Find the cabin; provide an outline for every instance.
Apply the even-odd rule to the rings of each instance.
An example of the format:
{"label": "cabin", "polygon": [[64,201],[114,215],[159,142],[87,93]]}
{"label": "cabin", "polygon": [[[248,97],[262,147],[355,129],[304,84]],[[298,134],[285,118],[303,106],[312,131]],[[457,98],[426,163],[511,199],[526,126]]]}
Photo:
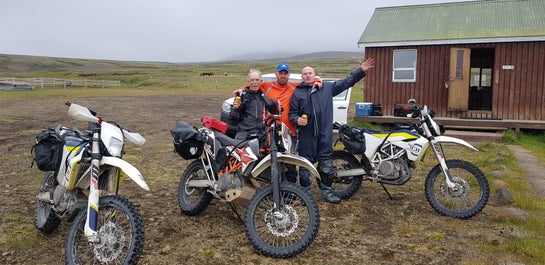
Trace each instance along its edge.
{"label": "cabin", "polygon": [[375,68],[367,73],[364,83],[364,101],[380,105],[384,116],[356,116],[355,120],[383,123],[392,123],[400,118],[393,116],[394,104],[405,103],[412,98],[420,105],[426,105],[436,111],[436,122],[445,127],[458,127],[492,129],[530,129],[545,130],[545,0],[486,0],[474,1],[376,8],[358,42],[359,47],[364,47],[365,58],[375,58]]}

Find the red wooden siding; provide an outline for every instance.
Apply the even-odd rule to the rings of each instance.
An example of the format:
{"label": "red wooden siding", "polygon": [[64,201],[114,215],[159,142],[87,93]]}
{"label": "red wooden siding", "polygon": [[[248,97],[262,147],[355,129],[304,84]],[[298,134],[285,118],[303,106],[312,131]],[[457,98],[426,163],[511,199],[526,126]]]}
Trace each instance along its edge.
{"label": "red wooden siding", "polygon": [[[381,103],[384,115],[393,115],[393,107],[396,102],[404,103],[410,98],[415,98],[418,104],[425,104],[434,109],[439,117],[458,117],[493,118],[523,120],[545,120],[545,42],[522,42],[518,43],[505,43],[449,45],[389,47],[370,47],[365,50],[366,57],[375,59],[376,67],[368,73],[364,81],[364,102]],[[467,113],[447,112],[448,91],[445,85],[449,77],[449,52],[451,47],[470,48],[494,48],[494,61],[492,81],[492,111],[471,111]],[[392,83],[392,75],[393,51],[397,49],[417,49],[417,65],[416,82],[402,83]],[[514,69],[502,69],[507,66],[513,65]]]}

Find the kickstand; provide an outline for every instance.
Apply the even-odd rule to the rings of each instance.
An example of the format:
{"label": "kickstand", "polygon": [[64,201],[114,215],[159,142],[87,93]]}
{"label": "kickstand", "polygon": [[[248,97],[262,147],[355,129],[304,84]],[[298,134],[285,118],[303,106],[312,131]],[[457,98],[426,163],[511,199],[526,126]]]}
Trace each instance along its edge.
{"label": "kickstand", "polygon": [[389,199],[392,199],[393,201],[393,198],[385,186],[381,183],[380,184],[389,197]]}
{"label": "kickstand", "polygon": [[243,225],[244,223],[244,222],[241,217],[238,213],[237,209],[234,203],[229,203],[230,206],[233,211],[241,222]]}

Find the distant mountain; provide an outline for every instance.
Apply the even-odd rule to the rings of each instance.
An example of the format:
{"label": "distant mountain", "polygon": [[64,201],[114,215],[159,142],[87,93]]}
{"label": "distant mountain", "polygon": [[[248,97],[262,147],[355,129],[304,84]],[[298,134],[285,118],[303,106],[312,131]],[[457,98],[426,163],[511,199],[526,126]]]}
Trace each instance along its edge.
{"label": "distant mountain", "polygon": [[[148,67],[164,65],[197,64],[202,64],[197,62],[193,63],[179,63],[157,62],[125,61],[66,58],[37,56],[18,55],[0,54],[0,75],[12,73],[42,71],[56,71],[60,69],[85,70],[99,71],[101,69],[131,67]],[[282,55],[277,53],[268,58],[266,54],[250,54],[220,61],[201,63],[204,64],[224,63],[226,62],[230,63],[267,62],[272,61],[276,62],[281,61],[299,61],[343,58],[363,58],[363,53],[357,52],[335,51],[327,51],[314,53],[291,55],[286,54]]]}
{"label": "distant mountain", "polygon": [[220,62],[236,62],[259,61],[289,61],[298,60],[296,61],[305,60],[323,59],[340,58],[351,58],[353,57],[358,58],[362,58],[363,52],[336,51],[325,51],[323,52],[319,52],[303,54],[281,54],[277,53],[266,55],[268,54],[248,54],[236,56],[220,60]]}

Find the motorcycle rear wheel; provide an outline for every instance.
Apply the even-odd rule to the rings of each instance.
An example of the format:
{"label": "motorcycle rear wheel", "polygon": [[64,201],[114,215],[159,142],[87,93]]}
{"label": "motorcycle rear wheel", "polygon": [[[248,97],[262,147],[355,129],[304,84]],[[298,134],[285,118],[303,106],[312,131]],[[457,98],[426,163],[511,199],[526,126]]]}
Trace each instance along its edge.
{"label": "motorcycle rear wheel", "polygon": [[[50,204],[36,199],[35,206],[35,227],[40,231],[45,234],[49,234],[56,230],[60,224],[61,219],[57,217]],[[50,194],[51,198],[52,198],[55,188],[57,183],[54,175],[54,171],[49,171],[44,174],[40,188],[39,192],[42,193],[46,192]]]}
{"label": "motorcycle rear wheel", "polygon": [[198,159],[191,162],[182,175],[180,181],[178,188],[178,203],[182,213],[190,216],[194,216],[199,214],[207,208],[211,201],[213,197],[207,190],[207,188],[199,188],[187,187],[188,182],[191,180],[206,180],[207,176],[204,168],[200,160]]}
{"label": "motorcycle rear wheel", "polygon": [[[342,199],[347,199],[351,197],[361,188],[363,176],[356,176],[342,177],[342,178],[335,176],[333,180],[332,186],[332,190],[334,194],[338,197]],[[333,156],[333,165],[335,172],[342,170],[348,170],[361,167],[360,163],[355,156],[345,151],[335,150]]]}
{"label": "motorcycle rear wheel", "polygon": [[460,219],[465,219],[470,218],[482,211],[488,201],[490,191],[488,182],[483,172],[477,167],[469,162],[461,160],[447,160],[446,163],[450,173],[456,184],[456,188],[452,189],[448,187],[442,170],[439,164],[434,167],[429,173],[425,181],[425,194],[428,201],[434,210],[443,215]]}
{"label": "motorcycle rear wheel", "polygon": [[77,215],[72,224],[67,237],[65,253],[66,259],[66,264],[137,264],[142,253],[144,242],[144,227],[142,219],[136,208],[128,200],[118,196],[106,196],[99,199],[98,226],[98,233],[99,241],[96,243],[90,243],[85,235],[84,230],[87,215],[87,211],[83,210]]}
{"label": "motorcycle rear wheel", "polygon": [[273,197],[272,185],[269,185],[258,191],[251,200],[246,211],[245,220],[246,233],[250,242],[258,252],[266,256],[277,258],[287,258],[295,256],[308,248],[315,238],[318,233],[320,223],[319,216],[319,210],[315,201],[309,193],[296,184],[283,181],[280,185],[280,190],[281,204],[278,208],[280,209],[280,216],[275,216],[273,209],[274,204]]}

